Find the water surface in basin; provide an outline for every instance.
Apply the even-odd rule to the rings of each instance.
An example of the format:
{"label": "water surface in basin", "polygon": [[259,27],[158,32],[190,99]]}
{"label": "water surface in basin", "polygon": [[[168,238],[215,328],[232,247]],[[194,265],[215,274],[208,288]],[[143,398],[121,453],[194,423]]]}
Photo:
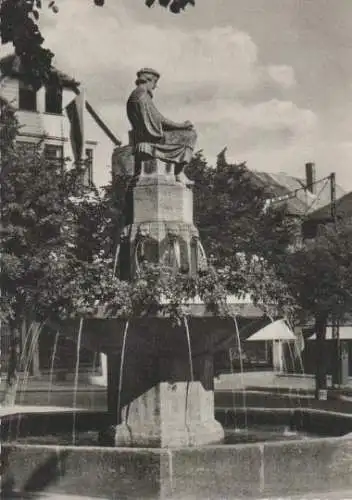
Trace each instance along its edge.
{"label": "water surface in basin", "polygon": [[[292,431],[286,426],[255,425],[247,429],[243,428],[229,429],[225,429],[225,438],[222,444],[242,444],[269,441],[295,440],[312,438],[318,436],[316,434]],[[73,440],[72,433],[67,432],[58,434],[49,434],[41,436],[27,436],[19,437],[15,439],[11,439],[11,443],[50,445],[73,445]],[[97,446],[99,442],[99,433],[96,431],[87,431],[85,432],[77,432],[75,436],[75,446]]]}

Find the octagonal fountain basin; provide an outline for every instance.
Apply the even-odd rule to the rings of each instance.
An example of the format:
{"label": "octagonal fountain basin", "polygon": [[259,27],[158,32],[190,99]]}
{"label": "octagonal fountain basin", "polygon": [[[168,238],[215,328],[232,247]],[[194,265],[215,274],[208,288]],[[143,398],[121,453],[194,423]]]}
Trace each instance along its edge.
{"label": "octagonal fountain basin", "polygon": [[[220,425],[214,418],[214,396],[213,359],[214,353],[221,349],[239,336],[238,320],[228,317],[219,317],[199,315],[189,317],[176,326],[168,317],[139,317],[127,321],[117,318],[103,318],[77,319],[64,322],[60,326],[65,335],[75,339],[79,343],[93,350],[107,353],[108,363],[108,405],[112,427],[106,435],[107,442],[114,440],[117,445],[158,447],[200,445],[217,442],[223,438],[223,431]],[[257,328],[255,320],[246,325],[246,329]],[[117,421],[121,422],[116,429]]]}
{"label": "octagonal fountain basin", "polygon": [[[300,434],[295,434],[287,429],[295,423],[322,419],[329,420],[335,429],[344,427],[346,431],[351,428],[351,416],[325,414],[303,411],[259,414],[248,409],[252,428],[239,430],[229,424],[245,411],[228,412],[217,412],[217,418],[226,424],[227,443],[191,448],[113,448],[96,446],[94,441],[107,415],[89,412],[78,412],[75,417],[77,438],[77,446],[67,445],[72,426],[73,412],[56,410],[53,414],[23,414],[2,418],[2,485],[5,498],[13,498],[13,492],[31,493],[36,499],[40,493],[68,495],[79,495],[109,499],[209,499],[268,498],[317,492],[316,498],[329,498],[329,491],[344,491],[352,489],[352,440],[348,436],[338,437],[317,437],[302,429]],[[245,444],[231,444],[229,437],[234,434]],[[260,422],[267,421],[266,432]],[[284,422],[287,428],[283,431]]]}
{"label": "octagonal fountain basin", "polygon": [[[154,316],[138,317],[128,320],[128,343],[132,349],[143,349],[147,356],[156,354],[168,356],[171,352],[174,355],[188,354],[188,348],[187,329],[189,333],[189,338],[192,355],[197,356],[205,354],[212,354],[223,347],[225,342],[236,337],[236,325],[232,316],[215,316],[206,313],[204,306],[193,309],[194,315],[189,316],[178,325],[173,322],[170,318],[162,316]],[[107,354],[122,352],[123,339],[127,321],[121,318],[105,316],[84,318],[76,318],[59,322],[52,322],[51,327],[66,336],[76,340],[81,329],[81,341],[83,346],[96,352],[103,352]],[[253,316],[237,316],[237,325],[241,332],[248,336],[258,330],[263,324],[267,324],[270,320],[261,317],[262,313],[253,311]]]}

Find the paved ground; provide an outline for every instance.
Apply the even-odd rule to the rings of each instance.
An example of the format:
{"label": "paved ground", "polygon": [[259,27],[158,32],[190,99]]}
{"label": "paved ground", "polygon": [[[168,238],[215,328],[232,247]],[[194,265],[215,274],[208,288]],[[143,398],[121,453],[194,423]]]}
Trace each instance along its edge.
{"label": "paved ground", "polygon": [[[278,387],[296,389],[314,389],[315,382],[314,375],[282,374],[271,371],[255,371],[251,372],[228,374],[223,374],[215,379],[215,389],[228,389],[252,386],[263,387],[273,386]],[[48,378],[38,379],[29,378],[26,383],[21,379],[18,385],[19,390],[27,389],[32,390],[48,391],[49,387],[51,391],[63,391],[74,386],[73,380],[69,380],[60,382],[54,380],[51,386]],[[91,378],[97,382],[95,385],[86,381],[79,381],[78,386],[78,390],[88,390],[92,392],[99,390],[104,390],[104,385],[100,377]],[[4,377],[0,377],[0,394],[4,388]],[[352,377],[350,377],[348,385],[352,388]],[[332,383],[329,376],[328,378],[328,385]]]}
{"label": "paved ground", "polygon": [[[31,406],[35,407],[50,406],[56,406],[62,408],[74,408],[74,403],[77,408],[101,411],[106,410],[106,388],[89,384],[86,382],[80,382],[77,387],[76,402],[74,402],[74,381],[60,382],[55,382],[50,384],[49,380],[37,380],[29,378],[26,382],[20,381],[18,385],[16,400],[16,406]],[[4,388],[3,382],[0,386],[0,402]]]}
{"label": "paved ground", "polygon": [[[315,380],[313,375],[302,375],[280,374],[270,371],[258,372],[246,372],[242,374],[238,373],[234,374],[224,374],[215,379],[215,390],[228,390],[252,387],[271,387],[295,390],[299,389],[303,390],[311,391],[315,389]],[[331,378],[328,376],[328,386],[331,385]],[[352,387],[352,377],[349,380],[349,387]]]}
{"label": "paved ground", "polygon": [[[265,372],[247,372],[243,374],[224,374],[214,380],[215,390],[219,392],[233,390],[240,390],[244,388],[279,389],[286,391],[288,396],[295,395],[295,391],[300,391],[300,399],[306,397],[314,391],[315,382],[313,376],[281,375],[269,371]],[[57,382],[50,384],[48,379],[41,380],[29,379],[25,386],[21,381],[18,386],[18,394],[16,400],[16,406],[30,406],[35,407],[56,406],[62,408],[72,408],[74,405],[73,386],[73,381]],[[93,385],[83,381],[80,381],[77,388],[76,399],[76,407],[82,409],[89,409],[99,411],[105,411],[107,407],[107,399],[106,388],[99,385]],[[0,400],[4,385],[0,383]],[[352,390],[352,379],[350,379],[350,387]]]}

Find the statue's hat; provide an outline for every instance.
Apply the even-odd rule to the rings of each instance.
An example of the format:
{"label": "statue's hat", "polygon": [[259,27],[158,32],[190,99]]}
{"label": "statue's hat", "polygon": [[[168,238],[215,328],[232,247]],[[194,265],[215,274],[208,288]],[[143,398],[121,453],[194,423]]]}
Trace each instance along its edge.
{"label": "statue's hat", "polygon": [[155,70],[151,68],[141,68],[137,73],[137,77],[139,77],[143,74],[151,74],[157,77],[158,78],[160,78],[160,73],[159,73]]}

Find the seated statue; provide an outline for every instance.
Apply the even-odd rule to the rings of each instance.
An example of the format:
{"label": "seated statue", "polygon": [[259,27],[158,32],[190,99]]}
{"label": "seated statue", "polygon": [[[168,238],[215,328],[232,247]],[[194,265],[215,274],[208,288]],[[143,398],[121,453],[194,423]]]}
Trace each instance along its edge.
{"label": "seated statue", "polygon": [[181,182],[181,173],[185,165],[191,160],[197,136],[193,126],[189,121],[181,123],[176,123],[164,117],[158,110],[153,102],[153,91],[156,87],[160,76],[158,72],[149,68],[144,68],[137,72],[136,88],[129,97],[127,104],[127,112],[128,118],[132,126],[132,133],[135,155],[140,158],[147,157],[159,159],[165,162],[175,164],[175,175],[176,181]]}

